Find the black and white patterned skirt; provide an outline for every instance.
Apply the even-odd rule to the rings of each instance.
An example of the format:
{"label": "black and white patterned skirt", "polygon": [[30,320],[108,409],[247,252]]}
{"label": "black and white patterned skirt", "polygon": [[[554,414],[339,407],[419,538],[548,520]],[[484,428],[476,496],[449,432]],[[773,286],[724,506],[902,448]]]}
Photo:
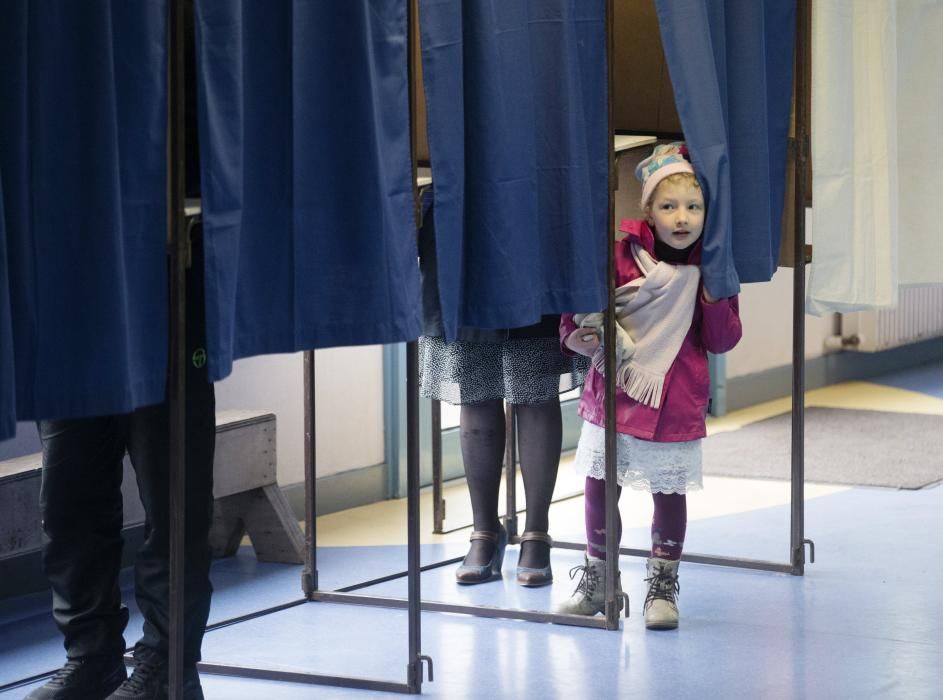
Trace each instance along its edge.
{"label": "black and white patterned skirt", "polygon": [[589,359],[581,356],[567,357],[561,353],[558,338],[532,338],[510,339],[495,343],[458,341],[449,343],[439,336],[422,336],[419,341],[420,372],[421,392],[423,396],[455,405],[480,403],[489,400],[502,399],[514,404],[531,404],[543,402],[582,385],[589,366]]}

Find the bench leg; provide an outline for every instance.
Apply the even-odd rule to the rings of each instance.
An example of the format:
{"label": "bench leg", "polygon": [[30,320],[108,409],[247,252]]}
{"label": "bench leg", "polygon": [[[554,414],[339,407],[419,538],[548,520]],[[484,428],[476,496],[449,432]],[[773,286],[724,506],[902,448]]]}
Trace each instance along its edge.
{"label": "bench leg", "polygon": [[304,535],[287,500],[276,483],[217,499],[214,504],[214,523],[210,535],[210,541],[214,557],[234,555],[244,535],[248,535],[259,561],[302,564],[304,560]]}
{"label": "bench leg", "polygon": [[261,561],[302,564],[304,560],[304,535],[287,500],[277,484],[270,484],[248,493],[250,503],[245,518],[246,529],[255,550],[257,558]]}
{"label": "bench leg", "polygon": [[236,494],[214,500],[214,519],[209,535],[209,540],[212,557],[217,558],[233,556],[237,551],[246,532],[246,528],[243,516],[246,510],[246,494]]}

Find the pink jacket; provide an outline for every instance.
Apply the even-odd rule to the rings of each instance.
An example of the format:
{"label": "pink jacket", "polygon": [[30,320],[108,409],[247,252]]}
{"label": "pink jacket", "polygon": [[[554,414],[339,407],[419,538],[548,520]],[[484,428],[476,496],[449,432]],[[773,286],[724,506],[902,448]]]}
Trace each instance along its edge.
{"label": "pink jacket", "polygon": [[[617,389],[615,413],[617,430],[642,439],[660,442],[685,441],[701,438],[706,435],[705,422],[709,396],[709,377],[706,352],[723,353],[735,347],[741,337],[741,324],[738,314],[738,297],[721,299],[711,305],[705,302],[699,292],[691,327],[667,375],[660,409],[654,409],[629,398],[621,389]],[[654,257],[654,234],[644,220],[623,220],[619,229],[629,234],[624,240],[616,242],[616,287],[642,276],[629,249],[631,241],[639,243]],[[578,412],[583,419],[599,426],[605,426],[604,394],[605,379],[592,367],[585,381]],[[560,330],[561,350],[571,357],[574,353],[563,345],[563,340],[577,327],[570,313],[561,317]],[[699,245],[689,259],[689,264],[700,264],[700,249]]]}

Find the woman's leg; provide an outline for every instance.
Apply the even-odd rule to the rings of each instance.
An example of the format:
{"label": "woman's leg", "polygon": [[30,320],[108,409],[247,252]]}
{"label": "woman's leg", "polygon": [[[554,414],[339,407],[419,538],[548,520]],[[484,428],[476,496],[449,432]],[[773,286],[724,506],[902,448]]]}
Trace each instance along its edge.
{"label": "woman's leg", "polygon": [[[562,421],[559,398],[555,397],[551,400],[536,404],[520,404],[515,406],[518,426],[518,441],[526,501],[525,531],[548,533],[549,518],[548,513],[556,481],[562,444]],[[527,541],[522,544],[518,565],[533,568],[543,568],[549,564],[550,548],[547,543],[540,541]]]}
{"label": "woman's leg", "polygon": [[[462,405],[460,416],[460,436],[464,467],[472,505],[474,529],[497,532],[499,526],[498,517],[498,498],[505,444],[505,414],[502,400],[498,399],[476,404]],[[485,540],[473,540],[464,563],[470,565],[482,565],[490,561],[494,552],[495,544]]]}

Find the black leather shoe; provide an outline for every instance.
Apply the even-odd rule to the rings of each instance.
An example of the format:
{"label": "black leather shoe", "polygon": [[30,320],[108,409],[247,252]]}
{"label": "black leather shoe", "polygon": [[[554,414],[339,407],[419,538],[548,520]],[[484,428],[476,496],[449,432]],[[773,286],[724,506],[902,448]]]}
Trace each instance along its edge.
{"label": "black leather shoe", "polygon": [[127,673],[121,656],[113,657],[90,656],[70,660],[44,685],[34,690],[27,696],[25,700],[100,700],[107,697],[127,678]]}
{"label": "black leather shoe", "polygon": [[[163,700],[168,697],[168,669],[165,661],[139,660],[134,668],[132,675],[105,700]],[[205,700],[196,667],[184,668],[183,689],[183,700]]]}

